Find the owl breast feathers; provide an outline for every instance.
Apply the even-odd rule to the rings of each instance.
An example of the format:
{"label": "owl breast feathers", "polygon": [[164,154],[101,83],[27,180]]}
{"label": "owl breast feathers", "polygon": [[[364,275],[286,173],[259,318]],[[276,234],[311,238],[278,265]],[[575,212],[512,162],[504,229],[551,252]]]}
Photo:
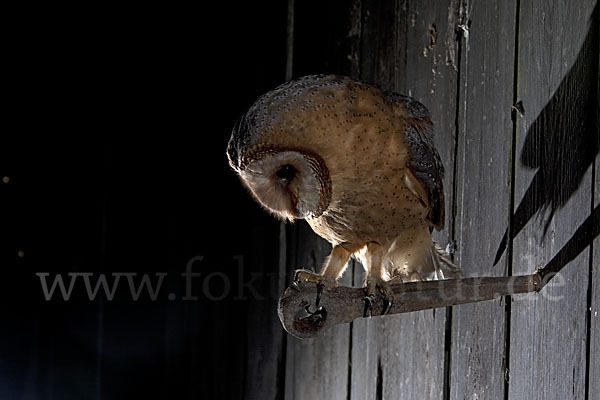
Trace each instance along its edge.
{"label": "owl breast feathers", "polygon": [[357,257],[370,274],[377,274],[377,279],[385,281],[397,276],[405,280],[449,277],[458,271],[431,238],[432,228],[442,229],[444,224],[443,166],[433,143],[433,125],[427,109],[413,98],[381,90],[344,76],[305,76],[284,84],[260,97],[240,119],[234,127],[227,151],[230,164],[259,203],[276,216],[290,220],[305,218],[315,232],[335,246],[319,277],[335,282],[342,273],[350,255]]}

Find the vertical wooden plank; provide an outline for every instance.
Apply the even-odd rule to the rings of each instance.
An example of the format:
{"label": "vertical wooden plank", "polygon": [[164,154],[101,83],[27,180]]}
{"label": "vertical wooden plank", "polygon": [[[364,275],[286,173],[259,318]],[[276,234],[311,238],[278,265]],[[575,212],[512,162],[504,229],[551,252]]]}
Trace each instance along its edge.
{"label": "vertical wooden plank", "polygon": [[[356,77],[358,70],[358,42],[360,34],[360,0],[339,0],[325,3],[315,0],[295,2],[294,19],[294,58],[293,73],[294,77],[315,73],[337,73]],[[291,336],[287,336],[285,395],[286,399],[348,399],[350,360],[350,324],[336,327],[319,338],[301,341]],[[288,243],[289,277],[294,269],[305,268],[319,270],[331,248],[330,244],[317,236],[303,220],[288,230]],[[339,283],[348,286],[353,283],[350,266]],[[321,9],[320,13],[315,13],[314,9]]]}
{"label": "vertical wooden plank", "polygon": [[361,44],[362,48],[361,59],[361,78],[369,83],[377,85],[385,89],[392,89],[396,87],[403,87],[406,80],[405,74],[407,41],[406,34],[408,27],[408,4],[399,0],[381,2],[374,0],[362,0],[362,31]]}
{"label": "vertical wooden plank", "polygon": [[[588,379],[588,393],[600,393],[600,380],[594,378],[600,376],[600,236],[597,236],[593,243],[593,251],[591,263],[592,272],[591,276],[592,280],[592,293],[590,313],[590,343]],[[600,157],[598,154],[595,159],[595,172],[593,184],[595,190],[593,204],[595,214],[595,226],[600,225],[600,192]],[[597,113],[596,124],[596,130],[600,131],[600,78],[597,83],[596,106]],[[600,13],[596,8],[596,35],[597,45],[600,47]],[[600,72],[600,49],[598,47],[597,62],[597,72]],[[600,132],[598,132],[596,144],[597,148],[600,149]]]}
{"label": "vertical wooden plank", "polygon": [[[286,378],[285,399],[347,399],[349,335],[349,325],[338,325],[319,338],[300,340],[291,336],[287,336],[286,371]],[[318,270],[331,248],[330,244],[312,233],[311,229],[305,222],[300,222],[297,227],[291,235],[290,239],[299,241],[293,246],[296,254],[290,265],[294,269],[304,268]],[[348,273],[341,280],[341,285],[349,285],[351,281]]]}
{"label": "vertical wooden plank", "polygon": [[[350,387],[351,399],[372,399],[381,398],[382,384],[382,368],[380,356],[380,344],[383,339],[380,337],[382,324],[381,323],[381,318],[376,317],[371,319],[358,319],[353,322],[351,336],[352,334],[351,363],[352,367],[351,372]],[[354,270],[355,270],[353,286],[362,287],[364,280],[364,272],[363,268],[359,263],[355,261]]]}
{"label": "vertical wooden plank", "polygon": [[[250,241],[253,250],[251,257],[259,267],[260,274],[264,277],[257,286],[263,295],[261,298],[250,298],[248,303],[253,312],[247,314],[246,327],[248,333],[246,341],[247,351],[244,390],[244,399],[250,400],[254,399],[269,400],[281,399],[284,395],[286,337],[286,333],[282,328],[277,313],[278,296],[285,289],[287,272],[286,263],[286,255],[287,245],[285,225],[281,221],[277,225],[278,236],[277,251],[262,244],[266,236],[255,228],[252,233]],[[277,20],[285,20],[285,72],[282,77],[288,81],[291,77],[293,65],[294,0],[288,0],[285,5],[279,2],[277,8]],[[263,34],[265,38],[270,38],[281,32],[280,24],[273,24],[273,27]],[[273,5],[265,4],[265,9],[274,9]],[[276,268],[263,268],[267,265],[275,265]],[[257,276],[256,268],[251,276]]]}
{"label": "vertical wooden plank", "polygon": [[537,0],[521,3],[518,95],[525,113],[518,119],[515,185],[515,226],[523,229],[514,236],[513,274],[531,273],[536,267],[544,266],[560,252],[566,266],[541,293],[516,297],[511,308],[509,397],[516,399],[583,399],[585,395],[587,320],[587,295],[590,255],[589,242],[570,254],[563,254],[574,234],[590,215],[591,191],[591,167],[594,156],[588,154],[597,134],[590,125],[594,115],[597,74],[592,74],[596,60],[591,48],[594,44],[584,40],[590,28],[590,18],[595,1],[579,1],[577,7],[560,1]]}
{"label": "vertical wooden plank", "polygon": [[[401,51],[400,68],[396,67],[394,90],[411,96],[422,102],[430,110],[435,127],[435,143],[446,169],[444,184],[447,211],[444,231],[435,234],[435,238],[444,248],[451,239],[452,225],[452,202],[455,141],[456,89],[457,71],[451,57],[456,46],[455,26],[458,10],[456,1],[440,1],[425,4],[421,2],[404,2],[398,11],[396,24],[404,29],[396,33],[396,39],[405,49]],[[445,357],[446,319],[446,310],[429,310],[384,319],[381,335],[383,339],[380,349],[383,368],[383,397],[408,399],[443,398],[445,373],[444,366]]]}
{"label": "vertical wooden plank", "polygon": [[358,71],[358,60],[360,28],[360,8],[361,0],[333,0],[325,2],[317,0],[295,1],[294,22],[293,78],[311,74],[339,74],[357,77]]}
{"label": "vertical wooden plank", "polygon": [[410,3],[407,16],[406,81],[398,90],[418,100],[428,108],[433,120],[435,131],[435,144],[445,168],[444,184],[446,205],[445,228],[442,232],[434,231],[434,238],[443,248],[452,238],[452,226],[454,222],[453,208],[454,172],[456,137],[456,106],[458,69],[457,50],[458,46],[456,30],[458,24],[459,0],[447,0],[423,4],[419,2]]}
{"label": "vertical wooden plank", "polygon": [[249,296],[248,303],[253,312],[247,316],[246,326],[249,333],[246,339],[246,344],[249,354],[246,363],[244,399],[274,400],[283,397],[284,362],[283,353],[286,349],[284,336],[285,332],[281,326],[277,313],[278,296],[283,291],[286,272],[285,268],[281,268],[281,258],[285,257],[285,243],[282,243],[282,232],[279,230],[279,255],[272,246],[265,246],[262,242],[268,233],[255,228],[252,233],[251,243],[254,250],[250,256],[258,266],[278,265],[279,270],[270,270],[266,268],[258,273],[254,271],[252,276],[263,276],[255,286],[262,295],[260,299]]}
{"label": "vertical wooden plank", "polygon": [[[447,210],[451,210],[455,137],[456,90],[455,27],[458,2],[448,1],[426,4],[396,1],[392,2],[363,1],[363,26],[361,78],[382,88],[413,96],[427,106],[431,113],[436,129],[436,144],[446,168],[445,190]],[[399,398],[406,399],[442,398],[444,390],[445,331],[446,315],[444,309],[354,321],[352,335],[352,365],[351,394],[353,399]],[[444,247],[450,238],[452,213],[448,211],[445,231],[436,234],[436,238]],[[363,273],[357,269],[355,273],[355,285],[361,285]]]}
{"label": "vertical wooden plank", "polygon": [[[511,111],[513,92],[513,74],[515,7],[515,1],[489,3],[465,1],[463,5],[459,31],[462,37],[461,46],[457,161],[456,220],[457,261],[467,276],[502,276],[505,270],[500,266],[493,268],[496,235],[503,230],[508,221],[510,200],[510,163],[512,128]],[[462,305],[453,308],[450,398],[502,399],[504,391],[505,311],[502,301],[492,301],[483,303]]]}
{"label": "vertical wooden plank", "polygon": [[[588,384],[588,393],[599,393],[600,389],[600,382],[597,378],[600,374],[600,269],[599,265],[600,259],[600,236],[597,236],[593,244],[592,267],[592,295],[590,313],[590,337],[589,368],[588,375],[589,379]],[[594,208],[596,211],[600,209],[600,186],[598,179],[600,172],[600,157],[596,157],[596,161],[595,178],[596,176],[595,187]],[[600,217],[596,216],[596,225],[599,224],[598,220]]]}
{"label": "vertical wooden plank", "polygon": [[[360,79],[384,89],[393,89],[396,85],[396,80],[405,78],[403,73],[396,76],[397,70],[405,65],[401,60],[406,46],[406,42],[399,42],[399,38],[405,39],[406,35],[399,35],[400,21],[406,21],[406,8],[402,9],[399,1],[382,2],[367,0],[362,0],[361,48],[360,61]],[[351,359],[352,365],[350,387],[352,399],[379,399],[383,398],[384,385],[388,383],[384,378],[384,374],[388,372],[387,360],[382,360],[382,355],[391,349],[387,346],[385,324],[384,319],[398,319],[402,316],[390,316],[384,318],[380,317],[358,320],[353,322]],[[356,262],[355,277],[355,286],[362,286],[364,279],[364,269]],[[396,371],[400,375],[405,371],[401,369]],[[402,11],[402,15],[397,14]],[[397,338],[402,337],[398,334]]]}
{"label": "vertical wooden plank", "polygon": [[[590,341],[588,381],[588,393],[599,393],[600,389],[600,382],[597,378],[600,374],[600,269],[599,265],[600,259],[600,236],[597,236],[593,244],[592,266],[593,270],[591,275],[593,279],[591,287],[592,289],[592,294],[590,312]],[[596,211],[600,210],[600,186],[598,179],[600,172],[600,157],[597,156],[595,166],[595,187],[594,208]],[[596,214],[596,226],[600,217]]]}

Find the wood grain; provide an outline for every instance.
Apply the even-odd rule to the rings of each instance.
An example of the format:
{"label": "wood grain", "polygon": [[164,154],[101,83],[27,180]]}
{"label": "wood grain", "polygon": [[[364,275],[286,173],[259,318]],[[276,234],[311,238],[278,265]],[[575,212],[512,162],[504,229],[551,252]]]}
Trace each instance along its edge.
{"label": "wood grain", "polygon": [[[392,89],[395,85],[397,68],[402,68],[401,55],[406,46],[398,41],[405,39],[405,35],[398,35],[399,24],[395,21],[402,21],[406,19],[406,13],[402,16],[398,15],[399,9],[399,1],[380,2],[369,0],[362,0],[362,13],[360,68],[360,79],[384,89]],[[381,354],[387,352],[383,319],[355,320],[352,331],[352,342],[351,399],[379,399],[383,397],[383,385],[388,382],[383,379],[384,367],[387,371],[388,366],[381,361]],[[357,284],[364,280],[364,270],[359,267],[355,272]],[[393,315],[391,319],[402,318]],[[412,394],[406,393],[408,399]]]}
{"label": "wood grain", "polygon": [[[492,267],[496,240],[509,220],[511,139],[512,135],[511,112],[512,105],[515,4],[512,0],[494,3],[466,2],[460,22],[462,37],[460,59],[459,126],[457,155],[456,220],[457,262],[464,268],[465,276],[502,276],[506,272],[502,266]],[[481,399],[503,399],[504,391],[505,312],[503,302],[500,300],[460,306],[453,308],[450,399],[476,398]],[[491,32],[490,25],[498,28]]]}
{"label": "wood grain", "polygon": [[[285,399],[347,399],[349,344],[349,325],[341,325],[333,328],[322,337],[305,340],[300,340],[291,336],[287,337],[285,393]],[[330,244],[314,234],[306,223],[302,222],[298,224],[290,236],[291,241],[298,240],[296,244],[289,246],[296,253],[290,255],[294,258],[291,264],[292,269],[308,268],[318,270],[331,248]],[[350,285],[351,275],[347,274],[341,279],[341,284]]]}
{"label": "wood grain", "polygon": [[[294,58],[293,73],[294,77],[315,73],[335,73],[357,77],[359,65],[358,59],[361,19],[359,0],[338,0],[325,3],[315,0],[294,2]],[[347,399],[350,365],[350,325],[336,326],[324,336],[306,341],[301,341],[291,336],[287,337],[285,384],[285,399]],[[288,228],[287,250],[288,254],[288,275],[291,279],[293,270],[303,268],[319,270],[331,249],[331,245],[313,233],[306,223],[302,221]],[[344,285],[352,285],[352,272],[349,267],[340,283]],[[319,9],[320,13],[315,13],[314,9]]]}
{"label": "wood grain", "polygon": [[[521,2],[518,97],[523,103],[524,115],[518,118],[515,187],[516,223],[524,226],[514,239],[513,274],[523,273],[545,265],[567,244],[574,233],[590,215],[591,175],[590,161],[586,159],[584,142],[591,133],[585,121],[585,109],[590,102],[596,77],[590,77],[590,49],[581,48],[588,31],[594,1],[581,1],[576,8],[556,0]],[[585,395],[587,320],[587,293],[590,256],[589,247],[577,254],[572,254],[565,261],[570,261],[539,296],[524,295],[515,297],[511,309],[509,397],[533,399],[583,399]],[[521,222],[519,208],[532,218]]]}
{"label": "wood grain", "polygon": [[[541,273],[537,272],[531,275],[504,277],[485,277],[402,283],[393,283],[389,286],[393,293],[393,306],[386,312],[386,316],[405,313],[497,299],[503,296],[540,291],[543,286]],[[348,323],[358,318],[363,318],[365,289],[342,286],[323,291],[320,297],[320,305],[316,308],[315,301],[317,287],[313,282],[293,282],[279,298],[278,313],[282,324],[288,333],[301,339],[317,337],[337,325]],[[381,317],[387,300],[380,294],[374,297],[372,308],[373,315]]]}
{"label": "wood grain", "polygon": [[[446,193],[452,193],[454,148],[455,138],[454,131],[456,87],[456,71],[453,64],[455,54],[454,25],[457,8],[456,2],[448,1],[426,4],[397,1],[393,2],[363,1],[362,53],[361,78],[382,88],[413,96],[427,106],[431,112],[436,132],[436,145],[447,171],[444,183]],[[398,398],[409,399],[442,398],[444,385],[444,355],[446,314],[444,310],[431,310],[402,315],[354,321],[352,332],[352,365],[351,394],[353,399]],[[447,212],[446,230],[436,235],[436,239],[444,246],[449,241],[452,213]],[[446,210],[452,210],[452,195],[446,197]],[[355,284],[360,284],[363,273],[359,270],[355,275]]]}
{"label": "wood grain", "polygon": [[[551,98],[577,56],[591,9],[591,0],[578,9],[538,0],[517,11],[518,0],[494,4],[455,0],[425,4],[402,1],[351,0],[325,6],[317,19],[311,19],[316,2],[296,3],[296,33],[312,39],[295,48],[294,77],[310,73],[341,73],[417,98],[430,109],[436,128],[436,144],[446,168],[446,230],[434,236],[443,246],[448,241],[457,241],[457,262],[465,268],[467,276],[495,276],[529,274],[548,263],[590,214],[591,171],[583,171],[579,188],[571,193],[565,207],[557,210],[544,238],[543,215],[522,222],[519,208],[537,171],[521,164],[529,129]],[[566,276],[564,270],[543,293],[565,296],[566,302],[553,310],[554,303],[539,295],[521,295],[510,306],[501,301],[456,306],[452,312],[428,311],[370,319],[358,319],[346,326],[337,326],[324,337],[305,345],[288,336],[286,359],[286,398],[340,398],[363,399],[396,398],[505,398],[580,398],[585,389],[586,342],[585,295],[587,276]],[[318,266],[330,247],[312,236],[307,227],[299,225],[291,233],[288,259],[293,268]],[[591,314],[589,392],[597,390],[598,353],[597,322]],[[360,264],[352,262],[345,283],[359,288],[364,278]],[[515,239],[501,253],[497,267],[492,267],[503,234],[516,226]],[[567,267],[590,265],[590,252],[582,252]],[[600,285],[593,281],[592,309],[597,308]],[[525,114],[518,118],[513,101],[521,99]],[[562,277],[578,283],[575,289],[560,286]],[[534,214],[540,209],[545,194],[535,193],[542,201],[533,202]],[[575,85],[563,97],[583,96]],[[513,143],[513,116],[517,118],[517,140]],[[565,346],[558,356],[544,349]],[[567,324],[557,322],[557,315],[567,315]],[[538,393],[539,381],[548,389]],[[568,177],[574,172],[557,171]],[[511,212],[518,220],[512,225]]]}
{"label": "wood grain", "polygon": [[[588,379],[588,393],[600,393],[600,380],[594,378],[600,376],[600,236],[597,236],[593,243],[593,251],[591,263],[592,292],[590,314],[590,343]],[[594,164],[595,170],[595,174],[593,183],[594,187],[594,191],[593,206],[596,211],[600,206],[600,156],[596,156]],[[596,106],[597,111],[596,128],[599,131],[597,139],[597,145],[600,150],[600,78],[597,83]],[[597,8],[596,13],[596,40],[600,42],[600,13]],[[597,72],[600,72],[600,49],[598,49],[597,60]],[[600,225],[600,220],[597,219],[595,224]]]}
{"label": "wood grain", "polygon": [[[600,393],[600,381],[596,377],[600,376],[600,236],[597,236],[593,244],[593,253],[591,262],[592,272],[591,276],[593,280],[591,285],[592,293],[590,313],[590,343],[588,381],[588,393]],[[595,185],[594,206],[596,210],[600,206],[600,184],[598,180],[600,176],[600,155],[595,160]],[[600,99],[600,83],[599,86],[599,96],[596,98]],[[600,220],[595,223],[600,224]]]}
{"label": "wood grain", "polygon": [[251,298],[247,300],[254,311],[246,316],[246,325],[249,332],[245,339],[247,348],[252,350],[252,355],[247,357],[244,387],[244,396],[248,399],[277,399],[282,397],[285,365],[283,355],[285,351],[286,335],[274,319],[278,317],[274,311],[279,293],[285,288],[286,266],[285,228],[279,224],[279,254],[272,248],[270,254],[265,254],[264,250],[261,245],[265,236],[273,237],[271,232],[266,233],[255,228],[250,240],[253,251],[250,256],[256,265],[263,266],[278,265],[278,270],[266,270],[260,271],[261,276],[269,277],[254,285],[258,291],[264,295],[259,298]]}
{"label": "wood grain", "polygon": [[[434,123],[435,135],[435,144],[445,168],[444,180],[446,216],[445,229],[440,232],[434,232],[434,239],[443,247],[454,241],[453,233],[454,215],[452,211],[455,206],[453,196],[455,180],[456,116],[456,101],[458,73],[457,66],[457,41],[455,32],[458,14],[458,0],[430,2],[409,2],[407,17],[407,38],[405,83],[399,89],[420,101],[429,109]],[[444,308],[414,313],[399,318],[393,323],[388,324],[390,349],[383,360],[393,359],[393,367],[402,367],[403,374],[394,373],[394,369],[387,369],[387,391],[391,398],[442,398],[447,371],[448,318],[448,313]],[[401,342],[394,340],[396,331],[406,339]]]}

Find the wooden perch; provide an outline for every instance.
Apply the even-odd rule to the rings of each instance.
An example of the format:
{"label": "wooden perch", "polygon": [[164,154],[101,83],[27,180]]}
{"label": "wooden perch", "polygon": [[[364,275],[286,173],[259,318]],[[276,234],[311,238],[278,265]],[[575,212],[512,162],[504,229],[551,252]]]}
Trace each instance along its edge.
{"label": "wooden perch", "polygon": [[[395,314],[490,300],[508,295],[538,291],[550,280],[542,277],[539,271],[531,275],[504,277],[487,277],[405,283],[393,284],[394,302],[389,314]],[[283,326],[288,333],[301,339],[319,336],[334,325],[346,323],[363,316],[365,291],[360,288],[340,287],[324,291],[321,296],[319,310],[314,307],[318,289],[314,283],[302,282],[290,285],[279,298],[278,313]],[[375,300],[373,306],[373,315],[380,315],[383,307],[383,296],[379,295]]]}

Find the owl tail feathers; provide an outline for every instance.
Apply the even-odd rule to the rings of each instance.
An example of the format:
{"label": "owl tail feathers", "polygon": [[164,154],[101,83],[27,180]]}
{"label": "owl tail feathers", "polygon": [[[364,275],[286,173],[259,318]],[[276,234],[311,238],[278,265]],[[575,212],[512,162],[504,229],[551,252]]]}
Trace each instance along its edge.
{"label": "owl tail feathers", "polygon": [[460,267],[456,266],[451,260],[450,255],[440,246],[434,241],[432,247],[430,250],[430,254],[434,267],[434,279],[460,279],[464,277],[463,273]]}

